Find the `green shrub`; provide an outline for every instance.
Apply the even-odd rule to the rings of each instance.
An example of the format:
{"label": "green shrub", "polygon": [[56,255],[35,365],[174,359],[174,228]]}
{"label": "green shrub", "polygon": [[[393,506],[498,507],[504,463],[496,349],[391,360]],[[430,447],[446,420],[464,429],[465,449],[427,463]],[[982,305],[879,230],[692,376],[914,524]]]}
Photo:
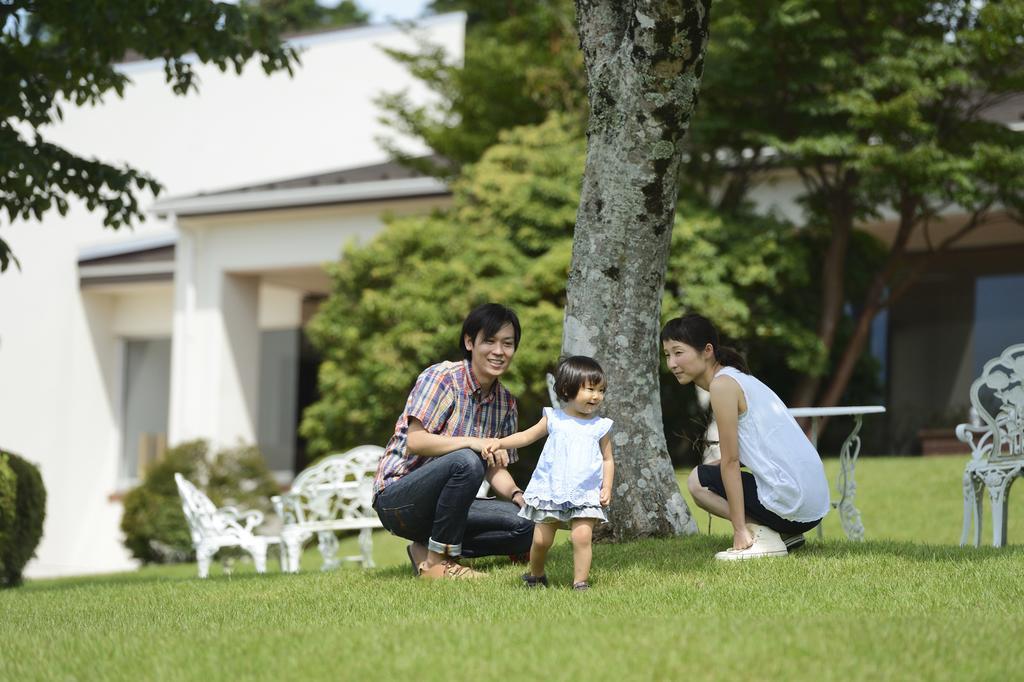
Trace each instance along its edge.
{"label": "green shrub", "polygon": [[46,500],[45,488],[38,467],[11,453],[0,452],[0,587],[21,585],[23,568],[33,556],[42,534]]}
{"label": "green shrub", "polygon": [[209,457],[209,446],[206,441],[199,440],[185,443],[171,449],[147,471],[141,484],[126,493],[121,528],[125,535],[125,544],[134,557],[148,563],[166,563],[194,559],[194,550],[174,478],[175,472],[180,473],[208,495],[216,506],[232,505],[242,509],[258,509],[265,512],[270,511],[270,496],[277,493],[278,489],[258,449],[254,447],[243,447],[220,451],[213,457]]}
{"label": "green shrub", "polygon": [[8,538],[12,537],[15,518],[16,496],[16,478],[13,471],[8,462],[10,456],[0,451],[0,575],[5,573],[3,558],[4,550],[7,546]]}

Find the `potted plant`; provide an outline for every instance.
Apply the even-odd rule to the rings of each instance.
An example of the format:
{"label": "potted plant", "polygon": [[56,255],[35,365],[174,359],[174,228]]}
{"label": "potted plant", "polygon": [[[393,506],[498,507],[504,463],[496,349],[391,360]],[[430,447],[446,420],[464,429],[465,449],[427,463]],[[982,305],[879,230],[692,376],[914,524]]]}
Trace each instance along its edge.
{"label": "potted plant", "polygon": [[963,406],[936,413],[926,421],[930,426],[918,430],[917,434],[921,447],[921,454],[925,456],[949,454],[965,455],[969,453],[969,447],[955,436],[955,429],[958,424],[970,421],[976,418],[967,406]]}

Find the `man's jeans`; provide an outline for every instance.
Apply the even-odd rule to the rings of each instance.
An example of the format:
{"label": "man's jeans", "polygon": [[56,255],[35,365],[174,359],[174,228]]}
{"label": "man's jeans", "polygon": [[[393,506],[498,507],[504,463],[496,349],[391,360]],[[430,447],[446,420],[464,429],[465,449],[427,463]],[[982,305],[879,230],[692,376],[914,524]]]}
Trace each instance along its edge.
{"label": "man's jeans", "polygon": [[384,527],[395,535],[426,544],[429,550],[448,555],[472,557],[507,554],[523,554],[530,550],[534,523],[518,516],[518,506],[513,503],[495,500],[476,500],[475,496],[484,478],[485,466],[479,455],[470,449],[462,449],[435,458],[389,485],[376,495],[373,505]]}

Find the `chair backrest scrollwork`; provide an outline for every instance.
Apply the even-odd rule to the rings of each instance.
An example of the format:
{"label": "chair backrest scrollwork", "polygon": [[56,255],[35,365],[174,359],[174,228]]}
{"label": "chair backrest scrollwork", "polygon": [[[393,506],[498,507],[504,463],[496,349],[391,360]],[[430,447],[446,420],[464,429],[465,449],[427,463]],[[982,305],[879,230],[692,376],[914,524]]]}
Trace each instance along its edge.
{"label": "chair backrest scrollwork", "polygon": [[383,448],[373,445],[362,445],[344,453],[327,456],[298,475],[284,499],[285,523],[302,523],[343,519],[376,518],[376,513],[372,508],[372,485],[379,461],[384,452]]}
{"label": "chair backrest scrollwork", "polygon": [[1024,344],[1017,344],[1007,348],[998,356],[986,362],[980,377],[973,382],[970,394],[971,403],[980,418],[988,427],[991,433],[991,448],[988,453],[988,459],[1013,458],[1024,456]]}

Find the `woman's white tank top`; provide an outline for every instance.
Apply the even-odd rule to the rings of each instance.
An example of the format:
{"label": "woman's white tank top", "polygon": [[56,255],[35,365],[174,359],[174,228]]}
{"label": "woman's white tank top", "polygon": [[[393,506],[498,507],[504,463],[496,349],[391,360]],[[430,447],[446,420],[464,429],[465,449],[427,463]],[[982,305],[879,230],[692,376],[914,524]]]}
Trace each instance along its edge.
{"label": "woman's white tank top", "polygon": [[771,389],[759,380],[732,367],[722,367],[715,376],[728,376],[739,384],[745,397],[747,409],[738,419],[739,458],[742,465],[748,468],[755,478],[759,501],[769,510],[788,520],[803,522],[817,521],[825,516],[830,504],[828,484],[820,457],[782,401]]}

